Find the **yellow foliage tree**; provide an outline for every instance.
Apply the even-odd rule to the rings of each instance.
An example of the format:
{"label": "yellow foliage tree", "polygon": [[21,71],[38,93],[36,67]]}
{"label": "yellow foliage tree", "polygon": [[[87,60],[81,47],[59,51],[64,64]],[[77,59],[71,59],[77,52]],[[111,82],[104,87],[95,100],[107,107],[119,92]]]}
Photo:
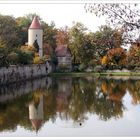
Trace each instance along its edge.
{"label": "yellow foliage tree", "polygon": [[108,63],[108,59],[107,56],[103,56],[102,60],[101,58],[101,63],[102,65],[106,65]]}
{"label": "yellow foliage tree", "polygon": [[33,60],[33,63],[36,64],[42,64],[43,62],[43,61],[39,56],[35,56]]}

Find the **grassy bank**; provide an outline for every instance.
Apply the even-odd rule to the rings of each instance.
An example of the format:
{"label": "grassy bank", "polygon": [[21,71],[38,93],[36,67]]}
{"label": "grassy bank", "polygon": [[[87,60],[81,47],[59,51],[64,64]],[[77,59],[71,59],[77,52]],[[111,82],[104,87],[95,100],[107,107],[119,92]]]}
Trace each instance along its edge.
{"label": "grassy bank", "polygon": [[109,72],[101,73],[87,72],[67,72],[63,73],[50,73],[49,76],[54,77],[69,76],[74,77],[89,76],[140,76],[140,72]]}
{"label": "grassy bank", "polygon": [[48,76],[54,77],[52,76],[57,77],[61,76],[59,77],[63,76],[66,76],[77,77],[81,76],[79,77],[84,76],[100,76],[100,74],[98,73],[84,72],[67,72],[63,73],[50,73]]}

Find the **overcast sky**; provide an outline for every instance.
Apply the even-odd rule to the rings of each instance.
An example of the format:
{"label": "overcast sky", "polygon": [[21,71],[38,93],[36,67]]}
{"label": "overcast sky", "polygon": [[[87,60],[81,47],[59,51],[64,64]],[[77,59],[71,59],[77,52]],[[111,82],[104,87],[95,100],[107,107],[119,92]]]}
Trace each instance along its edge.
{"label": "overcast sky", "polygon": [[31,4],[27,3],[21,4],[8,4],[0,3],[0,13],[5,15],[12,15],[15,17],[23,16],[29,13],[37,13],[43,20],[44,21],[48,23],[52,23],[50,22],[54,20],[56,27],[63,27],[66,25],[70,27],[72,26],[73,21],[83,23],[88,29],[92,31],[96,31],[100,25],[104,25],[105,23],[105,19],[103,18],[98,18],[92,14],[90,13],[86,13],[85,9],[84,8],[84,3],[67,3],[63,4],[65,3],[43,4]]}

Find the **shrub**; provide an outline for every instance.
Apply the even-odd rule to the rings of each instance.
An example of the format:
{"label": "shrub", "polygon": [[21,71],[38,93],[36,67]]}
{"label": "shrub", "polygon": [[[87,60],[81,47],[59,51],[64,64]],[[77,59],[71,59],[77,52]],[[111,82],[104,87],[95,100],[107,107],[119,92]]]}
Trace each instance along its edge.
{"label": "shrub", "polygon": [[43,61],[39,56],[35,56],[37,57],[34,57],[33,62],[35,64],[42,64],[43,62]]}
{"label": "shrub", "polygon": [[1,47],[0,45],[0,67],[7,66],[5,67],[9,66],[9,62],[7,60],[7,56],[9,52],[8,48],[4,47]]}
{"label": "shrub", "polygon": [[86,69],[87,65],[83,63],[79,65],[79,70],[82,71]]}
{"label": "shrub", "polygon": [[63,71],[61,72],[68,71],[69,70],[69,66],[66,64],[59,64],[58,67],[59,71]]}
{"label": "shrub", "polygon": [[79,70],[79,66],[75,65],[74,67],[73,65],[72,71],[77,72],[81,71]]}
{"label": "shrub", "polygon": [[18,64],[19,62],[19,58],[17,53],[13,52],[11,52],[11,53],[7,55],[7,60],[9,63],[10,64]]}
{"label": "shrub", "polygon": [[102,72],[104,70],[102,66],[99,65],[94,68],[94,72]]}
{"label": "shrub", "polygon": [[88,66],[93,67],[94,67],[99,64],[98,60],[95,59],[91,59],[93,60],[89,61]]}
{"label": "shrub", "polygon": [[18,53],[19,63],[20,64],[31,64],[33,60],[34,56],[34,54],[30,52],[23,52],[19,50],[17,53]]}
{"label": "shrub", "polygon": [[103,65],[107,65],[108,61],[108,60],[107,56],[103,56],[103,58],[101,60],[101,64]]}
{"label": "shrub", "polygon": [[45,62],[48,60],[50,60],[50,59],[49,55],[44,55],[42,59],[44,63]]}

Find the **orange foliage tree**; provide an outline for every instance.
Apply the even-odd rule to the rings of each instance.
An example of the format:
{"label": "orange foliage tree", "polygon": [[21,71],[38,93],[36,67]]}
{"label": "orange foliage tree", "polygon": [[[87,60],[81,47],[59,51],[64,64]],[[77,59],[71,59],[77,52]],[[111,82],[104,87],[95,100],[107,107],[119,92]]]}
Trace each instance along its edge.
{"label": "orange foliage tree", "polygon": [[107,61],[106,59],[107,64],[105,65],[111,66],[109,65],[121,66],[125,66],[126,62],[126,52],[123,48],[119,47],[115,47],[117,48],[110,49],[107,53]]}
{"label": "orange foliage tree", "polygon": [[127,54],[127,59],[128,67],[130,68],[139,67],[140,65],[140,43],[133,43],[129,50]]}

